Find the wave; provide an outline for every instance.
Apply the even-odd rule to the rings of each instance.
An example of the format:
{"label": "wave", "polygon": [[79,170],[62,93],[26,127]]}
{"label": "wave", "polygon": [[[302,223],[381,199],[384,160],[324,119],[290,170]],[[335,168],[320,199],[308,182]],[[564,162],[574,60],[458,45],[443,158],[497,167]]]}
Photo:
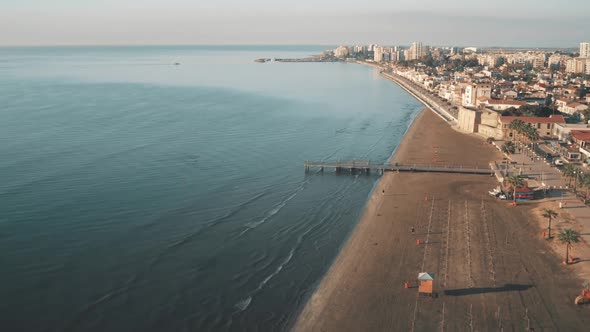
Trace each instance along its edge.
{"label": "wave", "polygon": [[290,201],[298,195],[302,191],[305,189],[305,185],[310,181],[308,180],[302,183],[299,187],[295,189],[295,192],[285,199],[273,207],[261,220],[254,222],[247,223],[244,230],[238,234],[238,238],[242,236],[249,231],[256,228],[260,225],[265,223],[269,220],[284,208],[287,204]]}
{"label": "wave", "polygon": [[248,307],[252,300],[252,297],[250,296],[245,299],[241,300],[234,305],[234,307],[238,309],[239,311],[243,311]]}
{"label": "wave", "polygon": [[234,306],[242,311],[243,311],[248,307],[252,300],[254,295],[261,291],[268,282],[274,277],[279,274],[286,264],[288,264],[294,255],[295,249],[296,248],[292,248],[289,253],[289,254],[283,262],[277,266],[277,268],[270,274],[263,279],[259,284],[255,291],[253,291],[252,295],[248,296],[248,297],[237,302]]}

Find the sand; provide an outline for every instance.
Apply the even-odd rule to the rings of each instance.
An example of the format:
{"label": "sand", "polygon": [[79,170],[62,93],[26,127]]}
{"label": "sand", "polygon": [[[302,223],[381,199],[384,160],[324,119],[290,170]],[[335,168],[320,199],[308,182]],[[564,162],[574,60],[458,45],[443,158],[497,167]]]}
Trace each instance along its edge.
{"label": "sand", "polygon": [[[363,216],[326,275],[301,312],[293,327],[295,331],[418,331],[444,330],[453,331],[522,330],[533,328],[537,331],[582,331],[590,322],[590,309],[573,306],[573,301],[580,288],[581,281],[558,259],[538,234],[538,223],[527,205],[514,207],[487,195],[487,191],[498,185],[494,177],[478,175],[391,172],[384,175],[367,203]],[[490,161],[500,159],[499,152],[479,138],[459,133],[431,112],[427,111],[421,113],[410,128],[392,161],[403,163],[476,166],[485,167]],[[434,273],[436,298],[418,296],[416,277],[419,272]],[[409,281],[413,288],[404,289],[404,281]],[[418,239],[428,244],[416,244]],[[409,231],[415,226],[415,234]]]}

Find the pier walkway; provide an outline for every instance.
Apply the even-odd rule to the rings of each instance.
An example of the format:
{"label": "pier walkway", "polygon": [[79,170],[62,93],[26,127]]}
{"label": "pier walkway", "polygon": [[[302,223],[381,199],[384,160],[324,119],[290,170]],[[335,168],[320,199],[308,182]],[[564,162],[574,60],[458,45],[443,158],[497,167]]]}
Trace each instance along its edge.
{"label": "pier walkway", "polygon": [[343,171],[347,171],[352,173],[357,172],[362,172],[369,173],[373,171],[380,173],[387,171],[406,172],[423,172],[446,173],[469,174],[494,175],[494,170],[490,167],[474,167],[431,165],[401,164],[373,164],[367,160],[340,160],[335,162],[317,161],[305,161],[304,165],[306,173],[313,168],[324,171],[324,169],[332,169],[338,173]]}

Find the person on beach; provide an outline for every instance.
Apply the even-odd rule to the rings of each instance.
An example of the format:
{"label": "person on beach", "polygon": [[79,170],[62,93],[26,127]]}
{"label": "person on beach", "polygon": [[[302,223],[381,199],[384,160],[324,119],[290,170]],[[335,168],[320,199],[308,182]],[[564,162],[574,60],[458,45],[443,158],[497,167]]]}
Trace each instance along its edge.
{"label": "person on beach", "polygon": [[415,229],[413,225],[411,228],[411,233],[413,234],[415,231]]}

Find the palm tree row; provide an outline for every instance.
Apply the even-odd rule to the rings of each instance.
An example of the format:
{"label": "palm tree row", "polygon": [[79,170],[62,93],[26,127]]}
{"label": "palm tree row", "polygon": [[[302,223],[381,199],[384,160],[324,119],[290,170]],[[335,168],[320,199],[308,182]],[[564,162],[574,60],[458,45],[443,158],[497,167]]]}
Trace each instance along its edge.
{"label": "palm tree row", "polygon": [[585,173],[578,167],[572,164],[566,164],[563,169],[563,174],[566,178],[568,182],[568,186],[571,186],[573,180],[574,184],[574,192],[578,186],[586,188],[586,199],[590,198],[589,197],[590,191],[590,174]]}
{"label": "palm tree row", "polygon": [[530,124],[518,119],[517,119],[510,122],[509,128],[515,132],[521,137],[528,139],[531,143],[540,139],[537,129]]}
{"label": "palm tree row", "polygon": [[[558,239],[561,243],[565,245],[566,249],[565,256],[565,263],[568,264],[571,262],[570,255],[570,251],[573,245],[580,242],[580,233],[574,230],[570,229],[563,229],[558,234]],[[548,219],[548,234],[547,239],[551,239],[551,223],[554,218],[558,216],[558,213],[551,209],[544,208],[543,212],[544,212],[542,216]]]}

